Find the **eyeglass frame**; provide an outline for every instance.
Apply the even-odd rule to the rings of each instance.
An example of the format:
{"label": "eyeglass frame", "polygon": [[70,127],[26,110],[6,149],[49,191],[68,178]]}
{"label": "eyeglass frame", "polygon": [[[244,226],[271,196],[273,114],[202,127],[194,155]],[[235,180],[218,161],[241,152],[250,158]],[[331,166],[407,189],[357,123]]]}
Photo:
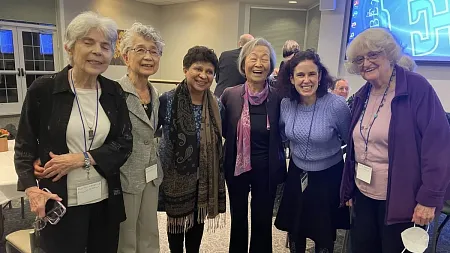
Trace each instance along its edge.
{"label": "eyeglass frame", "polygon": [[[46,227],[47,223],[51,223],[49,224],[54,225],[58,224],[61,219],[65,214],[67,210],[65,206],[59,201],[54,200],[58,205],[57,207],[53,208],[48,212],[47,212],[45,217],[41,218],[40,219],[37,215],[35,220],[34,224],[33,222],[34,227],[37,231],[41,231],[42,230]],[[56,214],[57,218],[55,219],[49,217],[49,216],[52,212]],[[46,187],[41,190],[51,193]],[[55,211],[57,209],[61,209],[61,214],[60,214]],[[39,226],[40,223],[41,225],[43,221],[43,225]]]}
{"label": "eyeglass frame", "polygon": [[[130,51],[134,51],[137,55],[141,56],[145,56],[148,52],[152,57],[161,57],[161,53],[156,49],[148,49],[137,47],[139,48],[131,48]],[[156,51],[155,52],[153,55],[152,51]]]}
{"label": "eyeglass frame", "polygon": [[366,59],[369,61],[373,61],[379,58],[383,52],[384,51],[370,51],[364,56],[359,56],[355,57],[352,61],[353,64],[356,64],[360,66],[363,65]]}

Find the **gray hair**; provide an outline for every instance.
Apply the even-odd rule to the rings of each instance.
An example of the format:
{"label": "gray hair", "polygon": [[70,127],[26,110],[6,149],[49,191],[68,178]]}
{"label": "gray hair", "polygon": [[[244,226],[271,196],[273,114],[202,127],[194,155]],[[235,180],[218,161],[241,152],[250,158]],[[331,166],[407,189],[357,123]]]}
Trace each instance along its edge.
{"label": "gray hair", "polygon": [[[103,33],[106,38],[111,44],[112,53],[114,52],[118,36],[117,31],[118,27],[116,23],[111,19],[89,11],[90,12],[84,12],[76,16],[69,24],[66,30],[64,43],[67,48],[73,49],[76,41],[82,38],[88,34],[91,29],[97,29]],[[70,64],[72,62],[71,55],[69,57]]]}
{"label": "gray hair", "polygon": [[300,47],[298,43],[299,42],[297,42],[293,40],[287,40],[284,45],[282,49],[282,53],[284,58],[289,56],[299,51],[300,51]]}
{"label": "gray hair", "polygon": [[270,69],[268,77],[271,73],[272,73],[275,67],[276,61],[276,56],[275,51],[270,43],[266,40],[262,38],[257,38],[253,40],[252,40],[243,46],[238,59],[238,65],[239,71],[244,77],[245,75],[245,61],[248,55],[253,51],[255,47],[260,46],[264,46],[268,48],[270,53]]}
{"label": "gray hair", "polygon": [[405,54],[404,54],[397,63],[400,66],[410,71],[414,72],[417,67],[416,63],[415,62],[409,55]]}
{"label": "gray hair", "polygon": [[165,44],[160,34],[156,29],[151,26],[144,25],[136,22],[124,33],[120,45],[120,51],[122,55],[127,54],[132,47],[133,39],[134,36],[142,36],[144,39],[153,41],[155,44],[160,55],[162,55]]}
{"label": "gray hair", "polygon": [[356,58],[365,52],[369,51],[378,52],[383,52],[386,56],[392,65],[396,64],[401,57],[402,53],[402,49],[400,45],[396,39],[388,29],[382,28],[369,28],[358,35],[350,44],[347,48],[346,53],[347,61],[346,59],[345,65],[349,73],[353,74],[357,74],[360,72],[360,68],[357,64],[353,63]]}

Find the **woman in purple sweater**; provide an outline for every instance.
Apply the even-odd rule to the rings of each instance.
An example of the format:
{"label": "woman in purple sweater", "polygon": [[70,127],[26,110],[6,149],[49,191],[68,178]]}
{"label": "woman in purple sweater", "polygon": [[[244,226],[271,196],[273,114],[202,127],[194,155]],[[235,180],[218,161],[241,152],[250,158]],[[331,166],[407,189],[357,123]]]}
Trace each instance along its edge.
{"label": "woman in purple sweater", "polygon": [[327,89],[332,80],[317,54],[312,49],[297,53],[285,66],[281,72],[279,85],[286,88],[287,97],[282,100],[280,108],[280,130],[284,136],[285,140],[289,141],[292,154],[282,200],[276,222],[277,228],[288,231],[291,243],[291,252],[305,252],[307,238],[314,240],[316,244],[316,252],[333,252],[336,228],[349,228],[349,215],[348,208],[339,208],[339,191],[341,178],[344,165],[341,147],[341,138],[347,140],[350,118],[350,111],[343,97],[328,93]]}
{"label": "woman in purple sweater", "polygon": [[433,88],[424,77],[396,65],[402,54],[400,46],[388,30],[380,28],[373,28],[365,31],[356,37],[347,49],[347,68],[350,73],[359,74],[368,82],[354,96],[351,124],[346,162],[341,189],[341,204],[353,205],[354,215],[351,233],[352,249],[354,253],[398,253],[405,249],[400,234],[415,223],[419,225],[428,225],[443,206],[444,201],[449,199],[446,193],[450,177],[450,132],[444,110]]}

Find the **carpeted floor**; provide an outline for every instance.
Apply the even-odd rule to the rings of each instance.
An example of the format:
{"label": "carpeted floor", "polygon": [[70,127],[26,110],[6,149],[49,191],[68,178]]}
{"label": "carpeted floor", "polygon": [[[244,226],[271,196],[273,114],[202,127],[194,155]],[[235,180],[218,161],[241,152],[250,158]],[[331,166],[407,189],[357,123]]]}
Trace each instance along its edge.
{"label": "carpeted floor", "polygon": [[[223,253],[228,252],[230,218],[227,214],[227,226],[214,232],[216,233],[205,232],[201,248],[201,253]],[[5,234],[7,234],[17,230],[29,228],[34,220],[34,216],[30,213],[28,205],[25,208],[25,219],[21,219],[19,204],[15,202],[13,205],[13,209],[4,209],[5,223]],[[285,247],[286,237],[286,233],[278,230],[274,226],[273,231],[273,253],[284,253],[290,251]],[[439,242],[437,253],[450,253],[450,224],[443,229]],[[159,223],[161,247],[161,253],[169,253],[165,225],[166,218],[165,213],[159,213]],[[335,249],[335,252],[341,252],[344,233],[343,231],[339,231]],[[0,253],[5,253],[4,242],[4,236],[0,243]],[[313,252],[313,242],[308,242],[308,252]],[[434,230],[431,227],[430,231]],[[441,217],[442,222],[443,217]]]}

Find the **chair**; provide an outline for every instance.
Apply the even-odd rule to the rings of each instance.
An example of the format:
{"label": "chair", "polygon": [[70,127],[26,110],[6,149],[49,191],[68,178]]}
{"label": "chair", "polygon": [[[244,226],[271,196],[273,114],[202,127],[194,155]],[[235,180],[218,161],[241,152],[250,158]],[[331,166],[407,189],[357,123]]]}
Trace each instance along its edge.
{"label": "chair", "polygon": [[432,240],[431,245],[431,253],[436,253],[437,244],[439,239],[440,234],[442,230],[447,223],[450,219],[450,201],[445,201],[444,204],[444,206],[441,212],[441,213],[446,215],[446,216],[443,222],[438,226],[438,222],[439,218],[437,217],[435,218],[434,225],[434,231]]}
{"label": "chair", "polygon": [[13,253],[13,248],[21,253],[38,253],[35,250],[34,244],[35,240],[35,236],[34,229],[28,229],[26,230],[20,230],[12,233],[6,236],[6,253]]}

